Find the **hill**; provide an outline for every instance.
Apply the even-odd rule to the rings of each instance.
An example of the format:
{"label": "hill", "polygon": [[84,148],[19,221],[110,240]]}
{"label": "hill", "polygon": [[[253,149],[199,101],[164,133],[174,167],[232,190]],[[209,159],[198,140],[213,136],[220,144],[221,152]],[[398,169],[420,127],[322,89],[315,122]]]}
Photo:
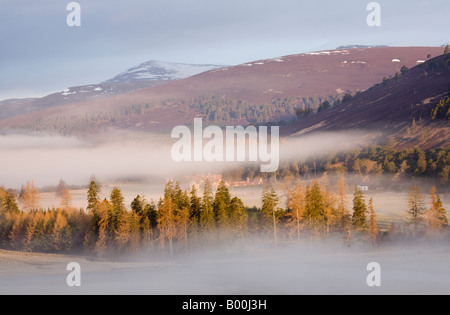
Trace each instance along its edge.
{"label": "hill", "polygon": [[286,126],[283,130],[283,135],[299,136],[316,132],[333,131],[348,131],[363,130],[378,134],[378,142],[386,142],[389,137],[394,137],[398,147],[419,147],[427,149],[443,146],[450,146],[450,127],[448,119],[438,119],[432,120],[431,115],[432,110],[440,100],[445,99],[450,96],[450,55],[441,55],[410,69],[404,68],[389,79],[385,78],[381,83],[377,84],[365,91],[354,96],[351,100]]}
{"label": "hill", "polygon": [[[203,116],[209,123],[222,124],[241,124],[277,122],[281,120],[288,121],[293,119],[298,108],[316,108],[326,99],[333,104],[349,92],[354,93],[365,90],[401,69],[403,65],[413,67],[426,61],[427,57],[439,55],[442,51],[442,47],[375,47],[314,52],[256,61],[236,66],[208,71],[191,77],[159,84],[163,81],[141,81],[136,83],[158,82],[156,86],[129,93],[119,93],[84,99],[76,99],[77,95],[89,94],[79,92],[71,94],[73,89],[33,101],[31,106],[24,106],[22,112],[16,107],[15,116],[0,117],[0,127],[5,133],[12,129],[24,129],[30,131],[39,131],[54,132],[66,135],[89,135],[113,128],[147,131],[167,131],[179,124],[191,124],[195,116]],[[100,87],[91,86],[94,90]]]}

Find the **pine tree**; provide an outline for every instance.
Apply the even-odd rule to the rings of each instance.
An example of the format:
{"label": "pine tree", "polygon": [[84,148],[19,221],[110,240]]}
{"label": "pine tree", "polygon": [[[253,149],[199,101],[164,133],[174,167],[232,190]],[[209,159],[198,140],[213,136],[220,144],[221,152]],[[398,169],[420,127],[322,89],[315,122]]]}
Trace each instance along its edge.
{"label": "pine tree", "polygon": [[326,218],[324,198],[319,182],[314,182],[307,187],[306,192],[306,208],[305,217],[308,223],[313,229],[315,234],[319,234],[322,228],[324,227]]}
{"label": "pine tree", "polygon": [[242,239],[247,233],[248,229],[248,216],[244,205],[241,199],[234,197],[231,201],[230,209],[231,209],[230,221],[233,232]]}
{"label": "pine tree", "polygon": [[144,204],[142,198],[139,196],[141,195],[137,195],[136,199],[135,197],[131,204],[131,210],[136,213],[140,215],[142,215],[144,210]]}
{"label": "pine tree", "polygon": [[216,192],[213,207],[216,220],[219,231],[223,231],[229,228],[229,214],[230,210],[231,196],[228,189],[223,181],[220,181]]}
{"label": "pine tree", "polygon": [[92,180],[89,185],[87,196],[88,203],[87,210],[93,213],[95,217],[98,207],[100,201],[98,184],[93,180]]}
{"label": "pine tree", "polygon": [[267,231],[272,230],[275,249],[278,245],[277,227],[278,219],[277,212],[277,208],[279,201],[279,199],[274,189],[267,186],[263,189],[262,196],[261,218],[262,224],[262,228]]}
{"label": "pine tree", "polygon": [[368,231],[373,245],[376,245],[379,232],[379,230],[377,226],[376,215],[373,204],[373,198],[370,198],[368,206],[369,216]]}
{"label": "pine tree", "polygon": [[194,221],[199,221],[201,210],[201,198],[197,197],[197,190],[195,185],[193,185],[190,194],[190,218]]}
{"label": "pine tree", "polygon": [[[177,209],[175,217],[177,234],[176,235],[178,242],[178,244],[184,248],[186,251],[188,247],[189,232],[190,222],[190,208],[185,205],[181,206],[183,207]],[[187,198],[187,193],[185,197]]]}
{"label": "pine tree", "polygon": [[366,218],[367,209],[362,191],[360,189],[356,189],[354,194],[353,205],[353,212],[352,221],[354,229],[358,231],[366,232],[368,228],[367,223],[367,216]]}
{"label": "pine tree", "polygon": [[125,211],[124,198],[119,188],[115,187],[114,187],[110,195],[111,208],[110,211],[110,221],[111,219],[110,227],[110,231],[113,235],[116,232],[122,215],[123,215]]}
{"label": "pine tree", "polygon": [[[84,238],[83,245],[84,248],[87,252],[91,251],[102,252],[103,247],[104,248],[103,244],[98,243],[100,228],[101,215],[99,207],[100,207],[100,201],[98,184],[94,180],[90,180],[89,187],[87,193],[87,199],[88,203],[87,207],[87,211],[92,214],[90,226]],[[97,250],[97,244],[101,244],[98,247],[98,251]],[[105,204],[102,209],[104,211]]]}
{"label": "pine tree", "polygon": [[[20,212],[17,202],[13,194],[8,192],[6,192],[3,201],[3,210],[5,213],[12,214],[16,214]],[[1,204],[1,199],[0,202]],[[0,212],[1,214],[1,210]]]}

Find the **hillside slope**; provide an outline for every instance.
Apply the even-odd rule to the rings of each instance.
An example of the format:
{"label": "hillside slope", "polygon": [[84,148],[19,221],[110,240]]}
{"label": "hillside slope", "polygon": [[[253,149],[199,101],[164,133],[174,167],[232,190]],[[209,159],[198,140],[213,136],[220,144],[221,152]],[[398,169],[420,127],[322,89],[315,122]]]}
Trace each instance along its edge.
{"label": "hillside slope", "polygon": [[384,81],[364,92],[358,94],[349,101],[325,111],[311,116],[306,119],[290,124],[283,129],[283,134],[295,136],[327,131],[362,130],[380,134],[382,140],[386,141],[388,136],[394,136],[399,147],[412,147],[419,146],[425,149],[450,145],[450,125],[448,119],[431,121],[431,110],[435,107],[439,100],[448,96],[450,87],[450,56],[441,55],[411,69],[406,70],[392,78]]}
{"label": "hillside slope", "polygon": [[[111,128],[129,129],[147,131],[166,131],[180,124],[191,124],[195,116],[214,117],[210,122],[217,123],[216,116],[222,124],[236,124],[263,123],[295,118],[295,109],[325,99],[341,97],[344,93],[365,90],[401,69],[402,66],[412,67],[425,61],[429,55],[434,56],[442,53],[442,47],[376,47],[315,52],[257,61],[241,65],[208,71],[188,78],[174,81],[133,92],[80,99],[75,98],[83,93],[70,94],[71,90],[33,101],[32,108],[22,112],[16,111],[13,116],[0,117],[0,129],[6,130],[23,128],[34,131],[48,131],[66,134],[87,135]],[[231,106],[243,113],[229,113]],[[211,109],[211,95],[216,100]]]}

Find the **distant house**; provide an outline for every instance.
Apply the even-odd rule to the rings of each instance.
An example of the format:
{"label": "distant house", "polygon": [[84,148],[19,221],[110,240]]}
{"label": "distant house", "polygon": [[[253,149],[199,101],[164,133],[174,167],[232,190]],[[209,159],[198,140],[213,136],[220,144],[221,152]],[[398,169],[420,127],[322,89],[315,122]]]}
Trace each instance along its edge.
{"label": "distant house", "polygon": [[231,183],[231,186],[233,187],[237,187],[254,186],[258,186],[263,184],[264,182],[262,178],[263,177],[258,177],[251,181],[248,177],[246,181],[236,181]]}

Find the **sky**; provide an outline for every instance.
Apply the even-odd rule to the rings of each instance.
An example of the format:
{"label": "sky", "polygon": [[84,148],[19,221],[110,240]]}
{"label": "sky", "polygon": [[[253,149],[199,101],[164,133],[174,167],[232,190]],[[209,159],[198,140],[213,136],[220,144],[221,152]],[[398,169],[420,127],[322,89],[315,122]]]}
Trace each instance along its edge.
{"label": "sky", "polygon": [[366,20],[370,13],[366,8],[370,1],[354,0],[337,1],[327,0],[304,1],[300,0],[120,0],[78,0],[81,10],[81,26],[68,27],[66,19],[70,12],[66,8],[71,0],[0,0],[0,100],[11,98],[38,97],[73,86],[99,83],[145,61],[152,60],[204,64],[234,65],[256,60],[319,50],[333,49],[342,45],[440,46],[450,42],[448,27],[448,15],[450,11],[450,0],[381,0],[381,26],[369,27]]}

